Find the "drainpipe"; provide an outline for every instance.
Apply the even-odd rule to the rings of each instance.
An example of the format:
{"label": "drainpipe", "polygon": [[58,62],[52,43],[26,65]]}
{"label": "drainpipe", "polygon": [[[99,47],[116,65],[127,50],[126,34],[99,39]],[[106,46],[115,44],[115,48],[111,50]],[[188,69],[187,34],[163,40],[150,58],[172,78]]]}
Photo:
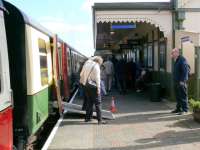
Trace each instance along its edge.
{"label": "drainpipe", "polygon": [[175,46],[175,37],[176,23],[176,16],[177,2],[178,4],[177,0],[173,0],[171,1],[172,5],[172,31],[173,29],[172,34],[172,38],[173,40],[172,45],[174,49]]}
{"label": "drainpipe", "polygon": [[[175,32],[177,28],[175,27],[177,27],[176,20],[176,12],[178,4],[178,0],[171,0],[171,4],[172,20],[172,46],[174,49],[175,45],[175,39],[176,41],[175,36]],[[171,75],[170,87],[171,85],[170,90],[170,99],[176,100],[175,99],[175,97],[173,87],[173,83],[174,85],[173,81],[173,77]],[[174,65],[173,67],[173,61],[172,59],[171,66],[171,72],[172,74],[173,70]]]}

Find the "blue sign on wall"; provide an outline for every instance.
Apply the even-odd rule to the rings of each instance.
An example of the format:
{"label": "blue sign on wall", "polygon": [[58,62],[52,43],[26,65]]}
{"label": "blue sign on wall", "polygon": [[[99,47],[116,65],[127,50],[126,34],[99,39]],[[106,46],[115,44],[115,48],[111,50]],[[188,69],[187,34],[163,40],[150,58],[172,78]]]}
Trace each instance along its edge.
{"label": "blue sign on wall", "polygon": [[111,28],[114,29],[135,29],[136,28],[136,24],[125,24],[123,25],[112,25]]}

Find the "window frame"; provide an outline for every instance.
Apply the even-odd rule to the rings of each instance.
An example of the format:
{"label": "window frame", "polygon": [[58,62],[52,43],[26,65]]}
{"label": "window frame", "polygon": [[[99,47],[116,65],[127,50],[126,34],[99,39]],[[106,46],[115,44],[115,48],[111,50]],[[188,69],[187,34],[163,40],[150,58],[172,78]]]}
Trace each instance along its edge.
{"label": "window frame", "polygon": [[166,55],[167,51],[167,44],[166,46],[167,42],[166,39],[161,39],[159,43],[159,51],[158,49],[159,53],[159,71],[165,71],[166,69],[167,60],[166,57],[167,53]]}
{"label": "window frame", "polygon": [[[40,74],[41,82],[40,82],[42,87],[46,86],[47,84],[48,86],[48,79],[49,81],[48,77],[49,79],[48,74],[48,60],[47,53],[48,55],[46,41],[40,37],[38,39],[39,56],[40,65]],[[47,74],[46,79],[47,77],[47,81],[43,80],[42,77],[43,79],[42,74],[41,68],[42,70],[43,68],[42,69],[41,67],[41,57],[46,57],[46,69],[45,74]],[[41,39],[43,43],[44,41],[45,47],[46,48],[42,47],[44,48],[40,48],[40,43],[39,42]],[[40,51],[41,49],[45,49],[45,51]],[[44,83],[42,82],[44,81]]]}

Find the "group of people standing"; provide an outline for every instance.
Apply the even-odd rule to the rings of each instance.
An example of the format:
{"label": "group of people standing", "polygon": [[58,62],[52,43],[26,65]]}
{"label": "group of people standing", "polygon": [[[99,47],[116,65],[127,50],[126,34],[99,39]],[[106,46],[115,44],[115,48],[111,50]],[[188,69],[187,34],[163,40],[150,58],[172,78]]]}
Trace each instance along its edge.
{"label": "group of people standing", "polygon": [[[148,82],[146,79],[148,71],[142,68],[141,65],[133,60],[128,60],[120,56],[119,55],[117,60],[114,55],[111,59],[111,57],[108,57],[106,61],[102,64],[101,71],[103,83],[104,83],[106,88],[105,88],[108,93],[111,91],[112,86],[113,84],[116,90],[117,88],[121,95],[122,94],[126,94],[128,88],[131,89],[138,89],[142,90],[144,88],[144,84],[142,83]],[[114,80],[114,84],[113,82]]]}
{"label": "group of people standing", "polygon": [[[85,122],[87,122],[91,121],[92,116],[93,112],[93,105],[95,105],[97,116],[98,124],[104,124],[105,122],[106,121],[102,121],[101,104],[101,97],[102,95],[106,95],[111,91],[113,79],[114,79],[115,83],[115,87],[119,89],[121,93],[122,92],[125,93],[126,91],[126,81],[130,82],[130,78],[126,80],[127,74],[126,69],[126,62],[123,58],[118,60],[114,57],[110,58],[109,56],[104,63],[102,57],[98,56],[93,56],[86,61],[83,66],[80,75],[80,84],[81,84],[84,91],[84,100],[83,109],[87,111],[86,112]],[[136,72],[137,67],[133,64],[131,70],[136,70],[133,72],[131,72],[131,76],[136,77],[137,73]]]}
{"label": "group of people standing", "polygon": [[135,60],[129,60],[129,61],[125,59],[121,58],[117,61],[116,66],[116,72],[115,76],[117,83],[116,81],[117,88],[120,92],[122,94],[126,94],[127,90],[128,89],[137,90],[135,91],[140,91],[144,90],[147,82],[152,79],[150,79],[147,73],[149,73],[148,69],[143,68],[143,67],[142,63],[134,61]]}

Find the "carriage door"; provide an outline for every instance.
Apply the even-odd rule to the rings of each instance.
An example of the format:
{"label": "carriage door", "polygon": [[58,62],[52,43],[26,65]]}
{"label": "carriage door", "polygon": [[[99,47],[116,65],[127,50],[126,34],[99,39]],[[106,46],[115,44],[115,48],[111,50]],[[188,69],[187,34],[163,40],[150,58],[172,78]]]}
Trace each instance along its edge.
{"label": "carriage door", "polygon": [[[10,83],[9,70],[8,57],[7,48],[7,44],[5,31],[5,27],[3,13],[0,8],[0,121],[0,149],[3,150],[10,150],[12,146],[12,138],[13,140],[12,133],[12,116],[11,97]],[[1,0],[0,3],[1,5]]]}

